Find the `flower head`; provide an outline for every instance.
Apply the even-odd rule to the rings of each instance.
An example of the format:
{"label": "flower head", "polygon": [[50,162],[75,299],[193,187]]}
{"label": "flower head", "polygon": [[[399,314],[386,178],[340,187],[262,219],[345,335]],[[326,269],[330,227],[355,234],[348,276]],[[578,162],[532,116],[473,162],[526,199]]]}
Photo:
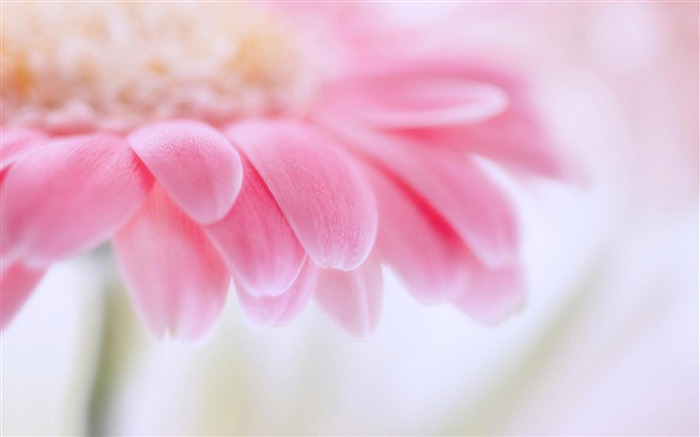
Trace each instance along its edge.
{"label": "flower head", "polygon": [[375,329],[381,309],[382,263],[393,269],[417,298],[427,303],[450,302],[481,321],[492,323],[521,304],[523,293],[518,262],[517,219],[508,198],[484,170],[477,155],[516,169],[558,178],[563,172],[538,124],[524,84],[494,66],[450,52],[402,53],[394,34],[358,25],[366,17],[359,6],[345,5],[321,17],[318,11],[273,9],[251,4],[196,4],[127,3],[51,5],[21,3],[5,9],[3,26],[2,153],[2,325],[12,318],[50,263],[86,251],[111,238],[123,274],[147,323],[157,332],[193,339],[208,331],[218,318],[233,280],[240,305],[250,322],[270,327],[289,323],[313,297],[345,331],[360,337]]}

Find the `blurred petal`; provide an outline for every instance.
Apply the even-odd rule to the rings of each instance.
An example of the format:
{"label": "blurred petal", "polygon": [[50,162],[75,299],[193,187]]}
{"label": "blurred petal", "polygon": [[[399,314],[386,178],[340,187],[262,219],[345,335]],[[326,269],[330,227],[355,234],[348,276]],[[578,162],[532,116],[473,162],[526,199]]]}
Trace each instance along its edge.
{"label": "blurred petal", "polygon": [[434,303],[454,298],[464,290],[468,275],[468,264],[465,244],[448,224],[422,199],[397,181],[393,181],[376,169],[371,172],[373,185],[377,194],[379,213],[379,230],[377,240],[377,249],[383,261],[393,269],[407,285],[409,290],[420,300],[426,303]]}
{"label": "blurred petal", "polygon": [[509,102],[508,107],[493,117],[485,118],[478,123],[464,123],[435,126],[404,126],[402,133],[426,145],[444,146],[479,154],[496,161],[550,177],[561,178],[573,176],[563,159],[553,146],[544,129],[537,119],[537,111],[526,91],[529,87],[513,73],[514,67],[504,68],[488,60],[482,60],[462,56],[430,54],[417,59],[388,62],[377,74],[383,74],[390,77],[395,74],[421,76],[430,75],[448,80],[475,81],[471,83],[491,84],[505,93],[505,97]]}
{"label": "blurred petal", "polygon": [[[518,245],[518,233],[513,209],[505,195],[483,172],[472,159],[432,153],[428,150],[424,153],[415,153],[416,145],[404,140],[348,126],[326,118],[324,122],[367,158],[400,178],[436,209],[455,230],[481,262],[490,267],[496,268],[509,264],[515,255]],[[413,153],[407,153],[407,148],[413,147]]]}
{"label": "blurred petal", "polygon": [[48,263],[96,245],[109,236],[133,214],[137,211],[152,185],[152,177],[124,141],[116,137],[104,135],[91,135],[54,140],[18,160],[9,170],[3,182],[1,203],[3,254],[15,257],[21,257],[37,264]]}
{"label": "blurred petal", "polygon": [[242,169],[238,154],[229,142],[217,131],[203,123],[186,121],[164,122],[142,128],[131,135],[128,140],[134,150],[144,162],[176,204],[194,220],[201,223],[212,223],[224,217],[231,207],[240,189],[242,181]]}
{"label": "blurred petal", "polygon": [[494,85],[466,79],[443,77],[424,74],[406,74],[399,72],[395,74],[380,75],[359,80],[352,80],[331,90],[330,109],[341,110],[348,116],[353,116],[383,128],[409,128],[474,123],[490,118],[504,111],[508,105],[508,99],[504,92]]}
{"label": "blurred petal", "polygon": [[0,133],[0,170],[3,170],[18,159],[25,153],[30,150],[35,146],[44,142],[46,138],[42,133],[29,130],[2,130]]}
{"label": "blurred petal", "polygon": [[480,124],[408,130],[401,133],[417,142],[430,146],[444,147],[477,154],[495,161],[544,176],[562,179],[572,176],[561,158],[555,151],[543,130],[531,114],[521,108],[512,108],[502,114]]}
{"label": "blurred petal", "polygon": [[161,334],[168,331],[174,336],[185,339],[195,339],[207,332],[218,318],[222,310],[230,283],[230,275],[215,249],[210,244],[201,228],[184,214],[168,197],[163,188],[156,185],[142,208],[114,237],[114,248],[125,277],[148,323],[155,332]]}
{"label": "blurred petal", "polygon": [[298,276],[289,289],[279,296],[253,296],[242,287],[236,286],[239,303],[247,321],[252,325],[265,328],[282,326],[292,321],[305,307],[315,289],[320,269],[314,262],[307,258]]}
{"label": "blurred petal", "polygon": [[492,271],[485,269],[475,269],[463,294],[454,301],[457,307],[480,322],[488,324],[496,324],[523,306],[526,295],[520,269],[515,265]]}
{"label": "blurred petal", "polygon": [[264,180],[308,254],[322,267],[349,270],[356,268],[366,259],[374,243],[377,227],[377,217],[376,204],[370,187],[356,172],[356,167],[335,152],[340,148],[322,135],[299,123],[288,121],[250,121],[234,125],[229,132],[231,136],[240,146]]}
{"label": "blurred petal", "polygon": [[318,303],[343,331],[356,338],[364,338],[371,334],[377,326],[380,318],[383,289],[383,280],[381,266],[378,256],[370,256],[364,264],[352,271],[342,271],[334,269],[324,269],[320,271],[315,297]]}
{"label": "blurred petal", "polygon": [[28,298],[33,290],[45,273],[46,270],[30,268],[24,265],[20,261],[8,266],[3,266],[0,276],[0,298],[3,302],[0,306],[0,331],[9,323]]}
{"label": "blurred petal", "polygon": [[211,240],[219,250],[239,284],[252,296],[276,296],[282,294],[291,286],[298,274],[306,257],[305,252],[264,182],[249,162],[243,157],[244,180],[241,191],[234,205],[224,219],[204,228]]}

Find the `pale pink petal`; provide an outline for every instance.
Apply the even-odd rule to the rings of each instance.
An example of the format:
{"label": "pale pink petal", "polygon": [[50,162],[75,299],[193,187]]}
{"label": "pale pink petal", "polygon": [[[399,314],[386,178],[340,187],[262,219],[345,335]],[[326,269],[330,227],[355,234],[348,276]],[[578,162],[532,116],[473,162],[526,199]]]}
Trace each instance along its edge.
{"label": "pale pink petal", "polygon": [[378,256],[370,256],[364,264],[352,271],[342,271],[334,269],[325,269],[320,271],[315,297],[320,306],[337,324],[344,331],[357,338],[363,338],[372,333],[377,326],[381,311],[383,288],[383,280],[381,266]]}
{"label": "pale pink petal", "polygon": [[508,105],[508,97],[499,87],[490,84],[467,79],[413,74],[404,74],[398,73],[351,80],[336,86],[330,92],[328,107],[323,110],[343,111],[346,117],[354,117],[382,128],[396,129],[466,124],[476,123],[492,117],[504,111]]}
{"label": "pale pink petal", "polygon": [[441,217],[422,199],[398,181],[391,181],[387,175],[375,170],[370,173],[377,197],[379,212],[379,229],[376,246],[382,261],[390,266],[406,284],[409,290],[420,300],[426,303],[434,303],[452,299],[462,292],[466,285],[469,273],[466,246],[450,225]]}
{"label": "pale pink petal", "polygon": [[234,125],[229,132],[234,141],[240,146],[264,180],[303,246],[311,257],[322,267],[349,270],[358,266],[367,258],[376,238],[377,220],[376,204],[370,187],[358,172],[357,166],[347,157],[339,154],[339,146],[312,129],[300,123],[289,121],[274,120],[270,121],[249,121]]}
{"label": "pale pink petal", "polygon": [[336,120],[325,119],[324,123],[334,132],[345,140],[346,144],[368,159],[377,163],[388,172],[395,174],[437,210],[457,232],[480,261],[493,268],[509,264],[516,254],[518,243],[518,233],[513,208],[503,192],[489,179],[472,159],[451,154],[437,154],[424,149],[423,153],[407,140],[352,127]]}
{"label": "pale pink petal", "polygon": [[306,257],[305,252],[264,182],[245,157],[242,157],[244,176],[241,192],[229,213],[221,221],[203,227],[210,239],[219,250],[238,283],[252,296],[274,296],[282,294],[291,286],[298,274]]}
{"label": "pale pink petal", "polygon": [[45,269],[31,268],[26,266],[20,262],[16,262],[8,266],[3,266],[0,276],[0,330],[5,328],[10,322],[31,294],[33,290],[45,273]]}
{"label": "pale pink petal", "polygon": [[114,239],[114,248],[125,277],[150,327],[158,334],[169,332],[177,338],[192,339],[200,337],[210,329],[221,313],[230,283],[230,275],[215,249],[210,244],[200,226],[187,217],[169,198],[162,187],[156,185],[143,206],[131,220],[118,231]]}
{"label": "pale pink petal", "polygon": [[516,264],[492,271],[484,268],[474,269],[468,285],[462,295],[455,300],[457,307],[479,321],[486,324],[496,324],[523,306],[526,295],[520,270]]}
{"label": "pale pink petal", "polygon": [[239,191],[242,181],[242,172],[241,163],[237,152],[227,140],[217,131],[203,123],[191,121],[178,121],[174,122],[163,122],[143,128],[129,136],[129,143],[177,205],[194,220],[200,223],[211,223],[223,218],[230,209]]}
{"label": "pale pink petal", "polygon": [[3,180],[1,199],[2,233],[2,248],[4,256],[25,258],[35,264],[45,264],[94,246],[107,238],[139,208],[153,183],[153,178],[123,139],[106,135],[91,135],[54,140],[35,150],[14,163]]}
{"label": "pale pink petal", "polygon": [[320,268],[313,262],[308,257],[295,281],[283,294],[276,296],[254,296],[241,286],[237,285],[236,289],[240,306],[246,319],[251,325],[266,328],[282,326],[292,321],[303,310],[314,291]]}
{"label": "pale pink petal", "polygon": [[0,133],[0,170],[3,170],[36,146],[44,142],[47,138],[42,133],[30,130],[2,130]]}
{"label": "pale pink petal", "polygon": [[464,79],[493,84],[505,91],[510,98],[518,101],[524,98],[530,86],[523,78],[527,76],[520,69],[521,65],[504,65],[491,59],[475,56],[466,56],[462,53],[446,53],[423,53],[406,57],[402,53],[400,59],[388,57],[375,63],[362,74],[366,76],[383,76],[402,75],[427,76]]}
{"label": "pale pink petal", "polygon": [[521,108],[515,107],[481,124],[407,130],[400,133],[423,145],[444,148],[477,154],[495,161],[544,176],[561,179],[573,177],[563,160],[556,152],[544,132],[535,119],[533,114]]}
{"label": "pale pink petal", "polygon": [[497,116],[479,123],[432,127],[428,126],[405,129],[401,132],[412,137],[421,143],[429,145],[454,147],[549,177],[562,178],[573,177],[572,170],[553,146],[546,132],[537,120],[538,113],[527,91],[531,88],[513,72],[518,70],[512,66],[505,68],[487,60],[450,54],[425,54],[417,58],[405,60],[385,60],[383,67],[379,67],[375,74],[390,76],[395,75],[431,75],[453,80],[468,80],[483,83],[492,84],[505,92],[509,102],[508,108]]}

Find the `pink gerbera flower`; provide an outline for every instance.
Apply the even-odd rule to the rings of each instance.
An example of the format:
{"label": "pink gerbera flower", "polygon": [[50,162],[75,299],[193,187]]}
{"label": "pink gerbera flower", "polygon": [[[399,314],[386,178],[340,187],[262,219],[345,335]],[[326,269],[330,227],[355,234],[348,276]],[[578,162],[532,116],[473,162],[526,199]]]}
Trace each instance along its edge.
{"label": "pink gerbera flower", "polygon": [[322,11],[269,9],[252,4],[75,3],[71,4],[23,3],[4,5],[2,29],[2,184],[1,188],[2,326],[10,322],[50,264],[88,250],[110,239],[128,286],[150,328],[184,338],[199,338],[218,319],[233,279],[240,306],[251,323],[267,326],[283,325],[298,315],[312,296],[340,327],[356,337],[368,334],[377,324],[382,298],[382,263],[393,269],[421,302],[451,302],[480,321],[493,322],[522,304],[516,217],[507,197],[485,172],[477,156],[547,176],[563,175],[538,125],[524,84],[497,68],[454,53],[406,53],[395,33],[372,30],[357,4]]}

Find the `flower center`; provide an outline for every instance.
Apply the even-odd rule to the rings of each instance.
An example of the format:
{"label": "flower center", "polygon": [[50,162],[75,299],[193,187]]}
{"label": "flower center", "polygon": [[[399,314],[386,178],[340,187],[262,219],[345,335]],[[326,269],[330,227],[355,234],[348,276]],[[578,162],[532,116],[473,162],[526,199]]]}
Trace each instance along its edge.
{"label": "flower center", "polygon": [[308,103],[314,87],[313,73],[291,26],[271,11],[243,3],[164,3],[136,2],[54,3],[25,2],[3,4],[0,55],[2,80],[1,97],[3,125],[34,126],[57,131],[78,131],[95,129],[126,130],[147,122],[167,118],[195,118],[215,123],[222,123],[242,116],[301,111]]}

